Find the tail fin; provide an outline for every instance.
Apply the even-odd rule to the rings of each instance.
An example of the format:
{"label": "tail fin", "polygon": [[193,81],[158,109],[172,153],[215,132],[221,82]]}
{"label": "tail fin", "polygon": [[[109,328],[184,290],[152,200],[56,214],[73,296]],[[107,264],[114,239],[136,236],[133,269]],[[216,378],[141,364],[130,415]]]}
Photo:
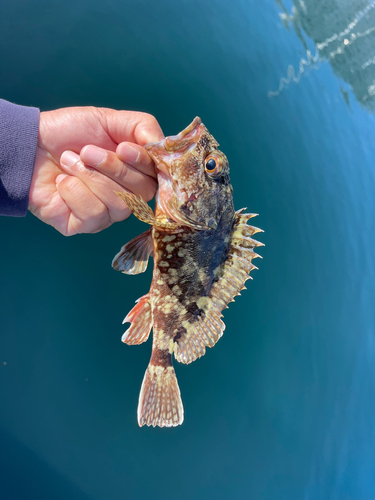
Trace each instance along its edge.
{"label": "tail fin", "polygon": [[149,426],[170,427],[182,424],[184,416],[184,412],[179,387],[173,366],[166,367],[150,364],[147,369],[144,377],[139,398],[138,411],[138,422],[140,426],[146,425]]}

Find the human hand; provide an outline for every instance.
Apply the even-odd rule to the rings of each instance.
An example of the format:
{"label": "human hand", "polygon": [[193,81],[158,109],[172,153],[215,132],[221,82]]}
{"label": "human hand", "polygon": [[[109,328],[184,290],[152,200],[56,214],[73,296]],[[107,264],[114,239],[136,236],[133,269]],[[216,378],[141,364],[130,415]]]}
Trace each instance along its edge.
{"label": "human hand", "polygon": [[148,202],[154,195],[157,188],[155,166],[153,161],[142,146],[149,142],[157,142],[163,138],[163,134],[157,121],[153,116],[145,113],[89,107],[72,107],[41,113],[36,158],[29,198],[29,210],[43,221],[51,225],[66,236],[82,233],[94,233],[106,228],[114,222],[123,220],[130,215],[130,211],[115,191],[126,189],[141,196]]}

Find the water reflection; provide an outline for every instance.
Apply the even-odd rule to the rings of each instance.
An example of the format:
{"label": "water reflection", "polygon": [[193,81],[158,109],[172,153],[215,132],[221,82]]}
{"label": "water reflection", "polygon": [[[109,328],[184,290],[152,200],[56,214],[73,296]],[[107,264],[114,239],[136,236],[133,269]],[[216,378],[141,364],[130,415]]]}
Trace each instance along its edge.
{"label": "water reflection", "polygon": [[[281,78],[277,90],[268,92],[269,97],[277,96],[287,86],[292,82],[296,83],[312,69],[317,69],[320,63],[326,60],[330,63],[335,73],[350,85],[358,101],[367,108],[371,110],[375,110],[375,1],[370,2],[363,0],[341,0],[338,4],[337,0],[293,0],[293,10],[289,13],[282,0],[276,0],[282,11],[280,17],[286,27],[292,26],[300,39],[306,51],[306,57],[301,58],[297,70],[289,64],[286,76]],[[315,42],[315,49],[309,50],[309,44],[304,38],[303,32]],[[347,95],[342,94],[347,101]]]}

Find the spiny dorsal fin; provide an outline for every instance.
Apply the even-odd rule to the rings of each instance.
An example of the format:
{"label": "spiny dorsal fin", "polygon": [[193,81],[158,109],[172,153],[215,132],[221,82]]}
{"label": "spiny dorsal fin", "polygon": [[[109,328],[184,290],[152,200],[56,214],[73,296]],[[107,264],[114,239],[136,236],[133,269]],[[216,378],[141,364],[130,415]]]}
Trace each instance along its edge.
{"label": "spiny dorsal fin", "polygon": [[223,310],[245,287],[246,280],[250,278],[249,274],[252,269],[258,269],[251,262],[253,258],[261,257],[253,251],[256,246],[265,246],[250,237],[255,233],[263,231],[245,224],[254,214],[242,214],[243,209],[237,212],[237,221],[232,238],[231,247],[226,260],[220,272],[220,278],[214,283],[208,296],[199,298],[197,305],[203,313],[196,317],[191,315],[181,324],[186,330],[174,345],[174,353],[177,360],[184,363],[189,363],[204,355],[206,347],[213,347],[223,334],[225,325],[221,319]]}
{"label": "spiny dorsal fin", "polygon": [[130,322],[131,325],[122,337],[122,341],[129,345],[137,345],[143,343],[148,339],[152,324],[152,318],[149,293],[136,301],[136,304],[128,314],[122,323]]}
{"label": "spiny dorsal fin", "polygon": [[152,253],[152,243],[151,228],[145,232],[139,235],[127,243],[114,258],[112,263],[112,267],[117,270],[127,274],[133,275],[141,273],[145,271],[147,267],[150,254]]}

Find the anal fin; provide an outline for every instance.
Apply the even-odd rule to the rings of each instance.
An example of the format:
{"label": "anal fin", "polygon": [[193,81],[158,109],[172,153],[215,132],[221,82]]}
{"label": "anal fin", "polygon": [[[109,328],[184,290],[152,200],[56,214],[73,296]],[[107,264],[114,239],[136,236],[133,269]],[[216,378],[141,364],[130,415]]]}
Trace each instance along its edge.
{"label": "anal fin", "polygon": [[149,257],[152,252],[152,242],[151,229],[150,229],[136,237],[123,246],[120,251],[113,260],[112,265],[113,268],[124,273],[132,275],[138,274],[144,272],[147,268]]}
{"label": "anal fin", "polygon": [[152,319],[149,293],[136,301],[137,303],[124,319],[123,323],[130,322],[131,325],[122,337],[122,341],[129,345],[138,345],[144,342],[148,339],[152,325]]}
{"label": "anal fin", "polygon": [[192,321],[183,321],[182,325],[186,330],[174,344],[174,355],[177,361],[188,364],[205,355],[206,347],[213,347],[223,334],[225,325],[221,319],[221,315],[211,297],[209,297],[204,307],[205,313],[197,317]]}

